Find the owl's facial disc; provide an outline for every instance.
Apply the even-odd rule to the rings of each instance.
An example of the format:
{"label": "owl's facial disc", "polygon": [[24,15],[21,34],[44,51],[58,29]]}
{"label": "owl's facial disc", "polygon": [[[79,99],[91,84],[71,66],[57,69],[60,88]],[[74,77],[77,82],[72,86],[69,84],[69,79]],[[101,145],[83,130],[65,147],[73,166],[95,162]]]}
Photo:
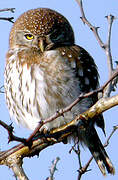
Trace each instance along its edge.
{"label": "owl's facial disc", "polygon": [[23,31],[19,30],[15,32],[15,40],[14,47],[20,47],[33,48],[37,48],[38,51],[43,52],[47,50],[50,50],[54,45],[50,39],[50,36],[49,35],[43,36],[38,36],[33,34],[29,31]]}

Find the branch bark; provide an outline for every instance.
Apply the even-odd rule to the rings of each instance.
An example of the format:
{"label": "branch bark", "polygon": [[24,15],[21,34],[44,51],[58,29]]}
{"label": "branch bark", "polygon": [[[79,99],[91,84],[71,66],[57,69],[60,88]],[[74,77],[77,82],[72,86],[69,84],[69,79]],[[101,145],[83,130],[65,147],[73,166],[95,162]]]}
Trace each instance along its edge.
{"label": "branch bark", "polygon": [[19,180],[29,180],[24,171],[22,165],[22,160],[18,157],[17,159],[17,156],[12,157],[12,160],[9,158],[8,164],[9,163],[8,165],[12,170],[14,172],[14,176]]}

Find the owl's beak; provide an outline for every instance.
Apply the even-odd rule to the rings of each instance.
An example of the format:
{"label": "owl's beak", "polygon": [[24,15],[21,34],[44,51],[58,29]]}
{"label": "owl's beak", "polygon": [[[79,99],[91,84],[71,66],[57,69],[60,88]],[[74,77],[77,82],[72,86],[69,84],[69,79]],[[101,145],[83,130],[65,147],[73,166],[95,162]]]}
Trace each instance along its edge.
{"label": "owl's beak", "polygon": [[39,47],[42,53],[43,51],[44,53],[44,41],[41,37],[41,39],[39,39]]}

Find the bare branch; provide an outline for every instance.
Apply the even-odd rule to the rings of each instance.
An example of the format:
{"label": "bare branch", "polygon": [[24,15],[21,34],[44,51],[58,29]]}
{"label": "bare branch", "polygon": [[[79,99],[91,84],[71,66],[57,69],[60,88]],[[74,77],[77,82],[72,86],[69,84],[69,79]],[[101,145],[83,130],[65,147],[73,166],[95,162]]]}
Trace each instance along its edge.
{"label": "bare branch", "polygon": [[[115,96],[107,98],[103,98],[101,99],[94,105],[85,112],[79,115],[73,120],[67,124],[62,126],[58,128],[56,128],[50,131],[50,136],[59,132],[63,132],[67,130],[70,127],[72,127],[78,124],[79,120],[83,120],[88,121],[88,119],[92,118],[97,115],[100,114],[105,111],[117,105],[118,105],[118,95]],[[30,156],[32,152],[32,148],[36,145],[36,146],[39,145],[39,147],[35,149],[38,149],[38,153],[39,152],[44,148],[52,144],[57,143],[61,141],[66,137],[71,134],[72,134],[71,130],[70,132],[66,132],[64,137],[63,133],[60,133],[60,137],[58,138],[58,142],[53,138],[48,138],[47,137],[46,142],[44,137],[39,139],[39,144],[37,144],[37,142],[38,140],[33,141],[33,144],[30,150],[28,150],[29,148],[24,146],[22,144],[15,147],[15,149],[10,150],[9,153],[13,153],[20,150],[20,149],[25,148],[27,149],[28,153],[27,155],[24,154],[23,150],[22,152],[20,152],[20,154],[20,155],[27,156],[29,153]],[[7,154],[8,157],[10,154]],[[43,147],[42,149],[42,145],[43,143]],[[35,152],[34,149],[33,152]],[[8,151],[6,152],[8,153]],[[23,153],[22,155],[21,153]]]}
{"label": "bare branch", "polygon": [[12,23],[14,23],[14,20],[13,22],[14,17],[7,17],[9,18],[4,17],[0,17],[0,20],[3,20],[8,21]]}
{"label": "bare branch", "polygon": [[55,133],[59,131],[63,131],[67,129],[69,127],[77,125],[80,119],[81,120],[86,121],[86,123],[91,119],[95,117],[93,116],[98,116],[98,115],[103,113],[105,111],[117,105],[118,105],[118,95],[115,95],[115,96],[107,98],[102,98],[98,101],[91,107],[86,111],[83,113],[79,115],[73,120],[67,124],[55,129],[51,130],[50,134],[51,132],[51,134]]}
{"label": "bare branch", "polygon": [[3,8],[5,9],[0,9],[0,12],[9,11],[13,13],[15,12],[15,8]]}
{"label": "bare branch", "polygon": [[[110,16],[106,16],[108,23],[108,38],[105,48],[105,50],[107,58],[108,69],[109,73],[109,76],[110,78],[113,73],[113,65],[111,51],[111,46],[110,48],[111,40],[111,30],[113,22],[113,20],[116,18],[112,15],[108,15]],[[110,95],[111,91],[113,90],[113,85],[111,81],[107,87],[106,89],[105,87],[104,96],[105,97],[111,96]]]}
{"label": "bare branch", "polygon": [[87,162],[85,166],[81,167],[78,171],[79,172],[78,176],[78,180],[80,180],[83,174],[84,174],[89,171],[91,171],[91,169],[87,170],[93,158],[94,157],[91,157],[88,162]]}
{"label": "bare branch", "polygon": [[111,30],[113,22],[113,20],[116,18],[112,15],[107,15],[109,16],[106,16],[108,23],[108,36],[107,45],[106,49],[107,49],[106,53],[108,53],[107,58],[108,58],[108,62],[109,74],[111,77],[113,70],[113,65],[112,60],[111,49],[110,45],[111,41]]}
{"label": "bare branch", "polygon": [[[113,22],[115,18],[113,15],[106,16],[108,21],[108,38],[107,43],[103,43],[103,42],[100,37],[98,33],[98,27],[93,26],[88,20],[86,17],[84,12],[82,0],[76,0],[80,8],[81,13],[82,17],[81,18],[84,24],[87,24],[90,29],[92,30],[98,42],[102,49],[104,49],[105,52],[107,57],[107,60],[109,75],[110,78],[113,72],[113,65],[112,60],[111,49],[110,45],[111,39],[111,30]],[[113,86],[114,82],[113,85],[111,81],[105,89],[104,92],[104,97],[109,97],[112,90],[114,89]]]}
{"label": "bare branch", "polygon": [[50,177],[49,177],[45,180],[54,180],[54,174],[57,169],[57,167],[56,167],[58,162],[60,159],[58,156],[56,159],[52,161],[52,165],[50,169]]}
{"label": "bare branch", "polygon": [[81,18],[84,24],[87,24],[88,26],[93,32],[97,40],[101,47],[102,48],[103,48],[104,50],[105,46],[100,37],[98,33],[98,28],[100,27],[96,27],[91,24],[87,19],[84,12],[82,0],[76,0],[80,8],[81,13],[82,17]]}

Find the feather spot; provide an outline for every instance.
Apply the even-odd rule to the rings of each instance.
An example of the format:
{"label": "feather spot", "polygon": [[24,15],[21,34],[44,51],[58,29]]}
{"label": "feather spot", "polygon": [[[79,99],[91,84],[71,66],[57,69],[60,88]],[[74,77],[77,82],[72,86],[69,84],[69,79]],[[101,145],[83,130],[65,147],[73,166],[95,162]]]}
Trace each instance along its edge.
{"label": "feather spot", "polygon": [[85,84],[88,85],[90,84],[90,82],[88,78],[86,76],[85,79]]}
{"label": "feather spot", "polygon": [[79,68],[78,73],[79,76],[83,77],[83,69]]}

